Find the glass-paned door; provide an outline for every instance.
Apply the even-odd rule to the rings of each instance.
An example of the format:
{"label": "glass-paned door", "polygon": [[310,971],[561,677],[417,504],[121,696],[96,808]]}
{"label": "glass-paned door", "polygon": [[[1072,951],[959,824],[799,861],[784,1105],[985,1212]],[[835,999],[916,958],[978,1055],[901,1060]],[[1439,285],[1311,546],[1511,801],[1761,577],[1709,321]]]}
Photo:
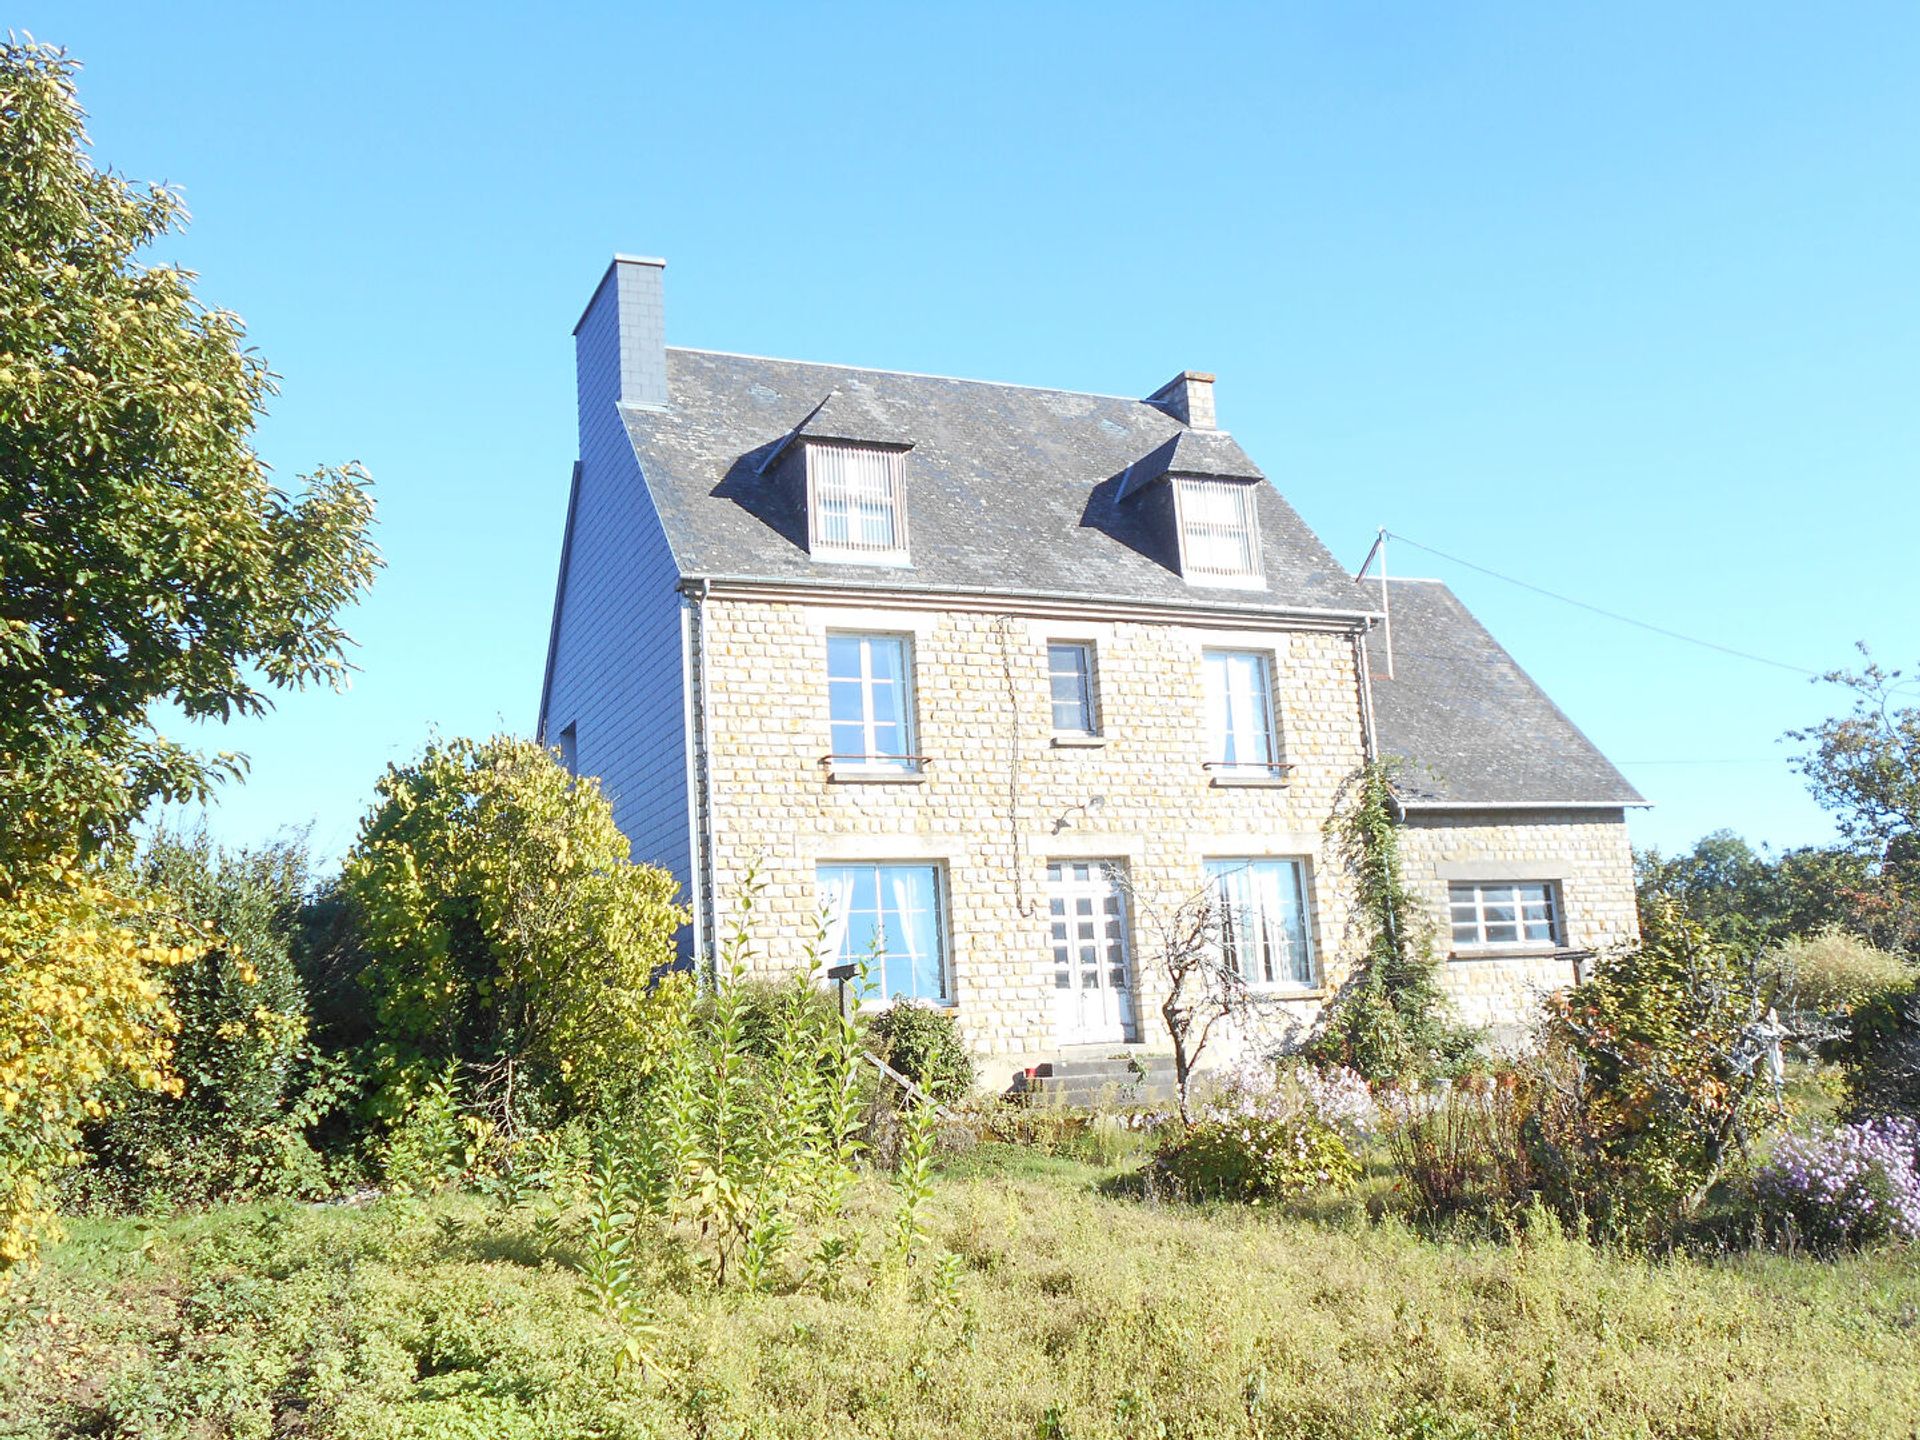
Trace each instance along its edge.
{"label": "glass-paned door", "polygon": [[1136,1037],[1133,981],[1127,944],[1125,896],[1117,867],[1110,861],[1061,861],[1048,866],[1050,926],[1058,1039],[1063,1044],[1122,1043]]}

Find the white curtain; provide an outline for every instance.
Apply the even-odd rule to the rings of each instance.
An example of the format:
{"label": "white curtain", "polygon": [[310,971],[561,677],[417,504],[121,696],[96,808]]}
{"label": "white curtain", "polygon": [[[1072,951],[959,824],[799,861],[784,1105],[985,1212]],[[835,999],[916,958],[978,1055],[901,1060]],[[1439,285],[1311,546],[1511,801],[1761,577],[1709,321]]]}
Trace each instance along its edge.
{"label": "white curtain", "polygon": [[1228,656],[1210,654],[1205,657],[1204,671],[1210,751],[1209,758],[1219,762],[1228,759],[1228,687],[1227,672]]}
{"label": "white curtain", "polygon": [[1228,711],[1232,737],[1232,753],[1226,757],[1240,764],[1262,764],[1270,758],[1266,743],[1266,722],[1262,666],[1258,657],[1251,655],[1229,656]]}
{"label": "white curtain", "polygon": [[923,994],[920,987],[922,957],[916,925],[912,917],[917,909],[917,872],[903,867],[894,869],[888,877],[890,904],[884,942],[889,961],[904,959],[904,968],[890,977],[894,982],[888,993],[898,990],[916,998],[937,999],[937,986],[935,994]]}
{"label": "white curtain", "polygon": [[1292,933],[1291,866],[1269,863],[1253,867],[1253,878],[1261,920],[1261,946],[1257,965],[1259,981],[1266,982],[1297,978],[1293,973]]}

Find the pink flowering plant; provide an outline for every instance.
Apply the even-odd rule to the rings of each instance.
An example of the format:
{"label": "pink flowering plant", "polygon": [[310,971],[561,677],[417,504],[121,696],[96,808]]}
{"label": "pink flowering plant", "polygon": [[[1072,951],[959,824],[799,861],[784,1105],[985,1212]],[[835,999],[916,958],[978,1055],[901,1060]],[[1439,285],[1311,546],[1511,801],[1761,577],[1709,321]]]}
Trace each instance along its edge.
{"label": "pink flowering plant", "polygon": [[1169,1121],[1155,1165],[1158,1173],[1191,1198],[1226,1198],[1258,1203],[1351,1184],[1361,1171],[1351,1147],[1374,1129],[1379,1116],[1366,1081],[1350,1070],[1251,1063],[1214,1080],[1196,1104],[1193,1123],[1182,1127]]}
{"label": "pink flowering plant", "polygon": [[1815,1248],[1827,1250],[1865,1246],[1887,1240],[1920,1240],[1920,1123],[1903,1117],[1882,1117],[1840,1127],[1821,1137],[1785,1137],[1754,1180],[1762,1211],[1772,1224]]}

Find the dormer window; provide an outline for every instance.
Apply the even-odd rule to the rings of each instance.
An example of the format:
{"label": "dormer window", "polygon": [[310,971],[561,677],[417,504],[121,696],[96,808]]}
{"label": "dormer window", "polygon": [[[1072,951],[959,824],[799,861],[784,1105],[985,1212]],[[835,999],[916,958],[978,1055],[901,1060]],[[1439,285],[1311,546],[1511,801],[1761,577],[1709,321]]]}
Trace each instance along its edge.
{"label": "dormer window", "polygon": [[1184,477],[1175,480],[1182,572],[1191,581],[1209,585],[1260,586],[1263,580],[1257,521],[1256,482]]}
{"label": "dormer window", "polygon": [[815,559],[852,563],[906,565],[909,561],[902,475],[903,450],[837,443],[808,442],[805,446],[809,516],[809,549]]}

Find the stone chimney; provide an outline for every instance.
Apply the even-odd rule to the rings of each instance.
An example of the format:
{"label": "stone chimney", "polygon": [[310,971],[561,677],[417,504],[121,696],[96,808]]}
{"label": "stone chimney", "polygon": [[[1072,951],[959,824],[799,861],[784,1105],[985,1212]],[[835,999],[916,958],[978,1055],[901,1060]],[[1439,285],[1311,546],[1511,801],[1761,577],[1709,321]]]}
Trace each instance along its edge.
{"label": "stone chimney", "polygon": [[1194,430],[1210,430],[1217,429],[1213,389],[1215,378],[1213,374],[1188,370],[1182,372],[1147,398],[1145,402],[1168,413]]}
{"label": "stone chimney", "polygon": [[577,384],[583,442],[592,421],[598,421],[613,404],[664,408],[670,403],[666,369],[662,259],[615,255],[575,328]]}

